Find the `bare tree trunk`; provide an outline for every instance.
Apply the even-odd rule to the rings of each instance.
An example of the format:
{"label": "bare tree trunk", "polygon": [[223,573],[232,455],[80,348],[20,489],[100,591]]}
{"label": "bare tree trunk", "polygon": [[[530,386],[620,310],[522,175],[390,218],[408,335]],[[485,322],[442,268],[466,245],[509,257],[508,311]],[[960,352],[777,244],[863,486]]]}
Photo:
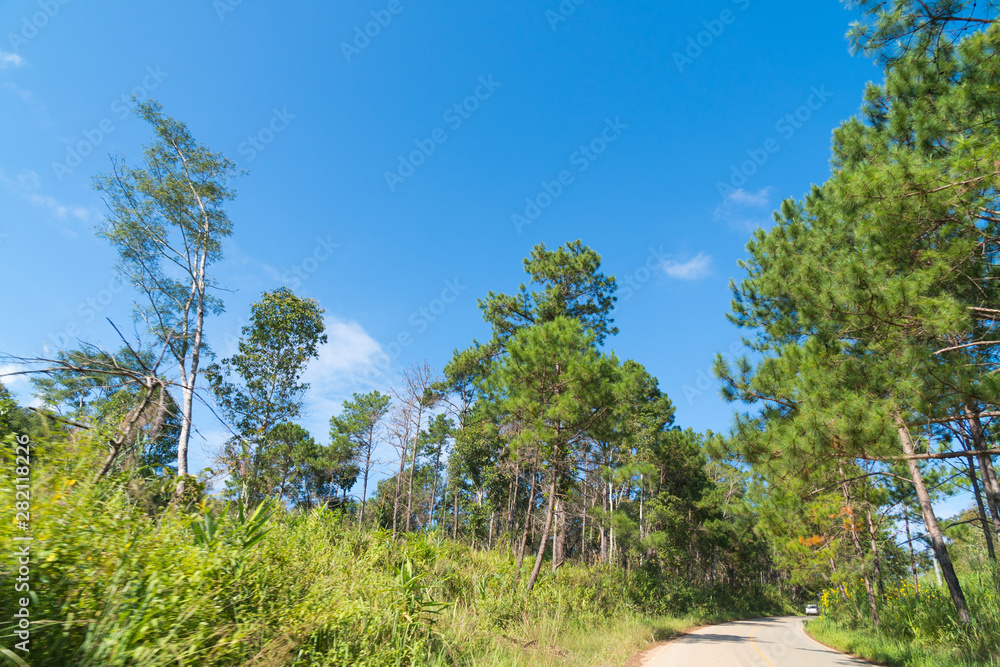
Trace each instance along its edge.
{"label": "bare tree trunk", "polygon": [[586,566],[587,562],[587,494],[588,471],[584,463],[584,477],[582,486],[583,490],[583,499],[581,507],[581,560]]}
{"label": "bare tree trunk", "polygon": [[435,459],[434,468],[433,484],[428,506],[428,516],[427,525],[429,529],[433,521],[434,507],[437,501],[438,473],[440,462],[441,449],[444,444],[438,443]]}
{"label": "bare tree trunk", "polygon": [[[590,547],[589,551],[593,554],[594,548],[594,524],[597,522],[592,519],[590,522],[590,533],[587,537],[587,543]],[[597,496],[595,495],[590,497],[590,511],[593,512],[595,507],[597,507]]]}
{"label": "bare tree trunk", "polygon": [[[608,563],[609,553],[609,532],[603,522],[599,526],[600,542],[600,559],[602,564]],[[610,481],[606,481],[607,493],[602,493],[602,507],[608,522],[610,526],[609,498],[610,500]]]}
{"label": "bare tree trunk", "polygon": [[[185,491],[185,478],[188,474],[188,454],[189,442],[193,421],[193,399],[200,368],[200,355],[204,329],[206,290],[206,272],[209,252],[200,248],[198,257],[193,289],[196,312],[194,338],[191,350],[190,365],[186,371],[182,371],[183,379],[182,389],[181,426],[178,441],[178,472],[179,482],[176,488],[178,498]],[[179,365],[183,368],[183,359],[178,359]],[[209,226],[206,222],[203,227]],[[198,196],[199,206],[201,201]]]}
{"label": "bare tree trunk", "polygon": [[640,541],[644,536],[643,524],[644,522],[644,488],[643,486],[644,476],[640,474],[640,487],[639,491],[640,495],[639,514],[639,523],[638,530]]}
{"label": "bare tree trunk", "polygon": [[910,526],[908,509],[904,508],[904,517],[905,529],[909,550],[911,571],[914,582],[915,590],[915,594],[919,599],[920,593],[917,565],[916,567],[915,552],[913,547]]}
{"label": "bare tree trunk", "polygon": [[363,478],[363,485],[362,500],[358,522],[358,526],[362,527],[365,513],[367,496],[367,489],[369,476],[371,452],[371,448],[369,447]]}
{"label": "bare tree trunk", "polygon": [[408,428],[401,440],[401,447],[399,467],[396,478],[395,491],[393,503],[393,536],[397,534],[398,513],[401,490],[401,485],[406,457],[408,442]]}
{"label": "bare tree trunk", "polygon": [[565,534],[566,516],[565,501],[562,496],[557,496],[555,503],[554,529],[552,571],[555,572],[565,559]]}
{"label": "bare tree trunk", "polygon": [[454,501],[453,528],[453,539],[457,539],[458,521],[458,512],[459,510],[458,493],[456,489],[453,493]]}
{"label": "bare tree trunk", "polygon": [[1000,544],[1000,483],[997,478],[991,459],[988,455],[983,454],[978,456],[979,465],[983,480],[983,485],[992,519],[994,531],[998,544]]}
{"label": "bare tree trunk", "polygon": [[393,501],[393,535],[396,536],[398,532],[400,503],[402,494],[402,486],[410,439],[410,414],[411,406],[401,400],[398,411],[394,414],[395,438],[398,444],[399,458]]}
{"label": "bare tree trunk", "polygon": [[[990,455],[980,454],[977,458],[982,476],[983,486],[993,525],[993,531],[998,545],[1000,545],[1000,488]],[[975,450],[980,451],[986,448],[986,439],[978,411],[974,411],[967,407],[966,412],[970,419],[970,427],[972,443]]]}
{"label": "bare tree trunk", "polygon": [[[841,465],[838,462],[838,469],[840,474],[842,491],[845,501],[845,506],[848,513],[850,524],[850,534],[858,557],[863,563],[864,559],[863,547],[857,532],[853,508],[845,474]],[[870,577],[865,572],[862,577],[865,587],[872,621],[875,626],[880,625],[880,620],[875,595]]]}
{"label": "bare tree trunk", "polygon": [[407,394],[406,398],[416,409],[416,420],[414,425],[408,485],[406,531],[412,531],[413,505],[413,483],[415,471],[415,463],[417,452],[417,442],[420,432],[424,403],[424,394],[431,383],[432,371],[426,362],[421,366],[413,365],[403,375]]}
{"label": "bare tree trunk", "polygon": [[[597,555],[603,565],[608,562],[608,536],[603,521],[597,526],[597,533],[601,540],[601,544]],[[600,492],[601,500],[601,509],[604,510],[604,516],[608,517],[608,493]],[[600,489],[600,484],[597,488]]]}
{"label": "bare tree trunk", "polygon": [[193,383],[188,382],[187,378],[183,378],[181,388],[182,399],[181,404],[182,411],[180,432],[178,440],[178,458],[177,473],[180,480],[178,486],[178,493],[183,492],[184,477],[188,475],[188,453],[191,425],[191,416],[193,409]]}
{"label": "bare tree trunk", "polygon": [[520,462],[515,463],[515,473],[512,481],[510,494],[508,500],[508,510],[506,520],[507,532],[510,537],[512,548],[514,543],[514,516],[519,488],[520,478]]}
{"label": "bare tree trunk", "polygon": [[527,587],[528,593],[532,590],[537,580],[545,553],[549,533],[553,519],[557,485],[557,479],[558,475],[556,462],[558,459],[557,452],[553,452],[553,467],[546,518],[543,527],[539,546],[534,566]]}
{"label": "bare tree trunk", "polygon": [[[936,555],[960,620],[964,625],[971,624],[971,617],[962,588],[956,574],[919,467],[917,460],[907,457],[907,463],[915,487],[923,518]],[[900,415],[895,416],[904,454],[911,458],[915,453],[908,429]]]}
{"label": "bare tree trunk", "polygon": [[966,459],[967,463],[967,472],[976,502],[979,516],[987,547],[988,556],[991,561],[996,561],[996,554],[995,552],[990,517],[984,505],[981,491],[975,470],[974,458],[971,456]]}
{"label": "bare tree trunk", "polygon": [[[532,513],[535,501],[537,478],[537,472],[534,467],[531,472],[531,479],[528,503],[526,508],[524,524],[519,548],[517,554],[517,572],[516,577],[519,577],[522,566],[532,518]],[[537,452],[534,460],[537,465]]]}
{"label": "bare tree trunk", "polygon": [[615,537],[613,517],[615,511],[613,485],[609,479],[608,488],[608,506],[609,510],[608,541],[608,564],[613,563],[615,559]]}
{"label": "bare tree trunk", "polygon": [[877,531],[873,521],[870,504],[866,498],[865,505],[867,525],[873,557],[874,568],[873,573],[878,589],[880,600],[885,598],[884,584],[881,570],[877,540]]}
{"label": "bare tree trunk", "polygon": [[412,530],[412,521],[413,485],[415,465],[415,461],[417,450],[416,442],[419,431],[419,426],[422,415],[420,410],[418,414],[417,429],[414,436],[411,448],[411,459],[410,461],[406,513],[406,531],[409,532]]}

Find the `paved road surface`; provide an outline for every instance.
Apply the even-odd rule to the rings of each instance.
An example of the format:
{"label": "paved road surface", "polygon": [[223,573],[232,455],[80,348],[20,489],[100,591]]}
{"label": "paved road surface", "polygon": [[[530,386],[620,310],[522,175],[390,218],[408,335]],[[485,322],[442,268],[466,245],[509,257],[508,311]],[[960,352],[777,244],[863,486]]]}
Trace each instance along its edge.
{"label": "paved road surface", "polygon": [[838,653],[814,641],[805,635],[802,622],[805,617],[786,617],[748,620],[706,627],[680,637],[650,652],[642,662],[643,667],[833,667],[864,665],[871,664]]}

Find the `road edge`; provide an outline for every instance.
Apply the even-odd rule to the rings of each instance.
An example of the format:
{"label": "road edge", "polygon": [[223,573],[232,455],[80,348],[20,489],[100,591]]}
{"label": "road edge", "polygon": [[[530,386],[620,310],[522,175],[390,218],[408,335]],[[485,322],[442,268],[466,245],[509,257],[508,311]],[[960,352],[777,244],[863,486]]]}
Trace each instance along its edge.
{"label": "road edge", "polygon": [[648,645],[638,653],[634,655],[625,663],[624,667],[642,667],[649,653],[661,647],[674,641],[678,638],[686,635],[703,628],[718,624],[710,623],[690,627],[667,638]]}
{"label": "road edge", "polygon": [[864,663],[878,667],[892,667],[888,663],[876,662],[859,655],[844,651],[834,646],[829,645],[813,637],[806,629],[806,625],[804,622],[801,626],[802,634],[808,639],[817,644],[831,650],[841,654],[864,662]]}

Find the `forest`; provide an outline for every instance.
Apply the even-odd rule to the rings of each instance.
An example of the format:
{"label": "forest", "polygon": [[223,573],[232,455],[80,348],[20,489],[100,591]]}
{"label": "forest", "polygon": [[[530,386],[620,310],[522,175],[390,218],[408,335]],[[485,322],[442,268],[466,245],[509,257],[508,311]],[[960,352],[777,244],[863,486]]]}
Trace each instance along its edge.
{"label": "forest", "polygon": [[[108,209],[96,232],[117,255],[116,271],[135,297],[139,342],[106,323],[122,345],[112,349],[84,341],[46,356],[4,356],[31,380],[32,406],[0,384],[0,478],[6,495],[3,542],[30,553],[30,577],[19,579],[16,558],[0,560],[0,653],[14,665],[500,665],[623,664],[646,645],[707,622],[800,614],[808,602],[821,606],[807,632],[824,643],[885,665],[1000,665],[1000,497],[995,430],[1000,407],[1000,184],[1000,31],[994,2],[861,0],[850,44],[883,67],[884,81],[868,85],[858,113],[833,131],[830,177],[803,197],[784,200],[769,227],[756,229],[732,284],[731,322],[744,333],[739,358],[718,355],[713,366],[718,389],[733,406],[732,430],[699,432],[675,422],[675,405],[640,361],[616,356],[614,310],[620,283],[603,271],[600,250],[574,238],[555,248],[538,243],[523,261],[524,282],[475,295],[488,335],[440,360],[409,364],[390,387],[353,393],[329,419],[329,433],[311,433],[299,423],[310,387],[302,377],[327,340],[323,305],[286,286],[261,293],[247,315],[234,353],[217,356],[205,324],[225,309],[226,289],[212,273],[237,222],[228,215],[240,169],[151,100],[136,104],[152,138],[138,159],[115,159],[93,180]],[[190,447],[205,415],[226,425],[229,435],[208,471],[192,469]],[[940,517],[934,507],[953,497],[968,501],[961,515]]]}

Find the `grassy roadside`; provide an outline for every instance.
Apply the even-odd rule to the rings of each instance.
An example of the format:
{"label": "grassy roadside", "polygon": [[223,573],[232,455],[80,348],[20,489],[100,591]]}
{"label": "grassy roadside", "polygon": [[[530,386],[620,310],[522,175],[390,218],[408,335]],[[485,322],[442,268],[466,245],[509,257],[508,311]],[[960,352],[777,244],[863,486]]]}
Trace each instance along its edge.
{"label": "grassy roadside", "polygon": [[837,650],[855,655],[875,663],[897,667],[1000,667],[1000,660],[966,657],[959,648],[942,646],[925,646],[913,641],[896,638],[883,633],[866,629],[854,629],[845,627],[826,617],[806,622],[806,632],[816,640]]}
{"label": "grassy roadside", "polygon": [[[231,508],[227,512],[207,500],[191,507],[152,511],[129,486],[84,483],[71,462],[52,466],[36,479],[33,496],[32,664],[36,666],[166,667],[179,664],[310,667],[451,665],[474,666],[622,665],[647,645],[701,624],[779,612],[783,605],[772,588],[696,588],[670,573],[568,563],[554,572],[547,566],[532,592],[524,590],[530,561],[519,572],[510,547],[484,551],[434,532],[393,536],[388,530],[358,529],[353,519],[327,510],[293,514],[274,507],[246,515]],[[12,646],[17,626],[0,618],[0,646]],[[15,606],[13,587],[0,587],[0,610]],[[0,579],[13,578],[12,559],[0,560]],[[0,540],[12,540],[13,523],[0,524]]]}
{"label": "grassy roadside", "polygon": [[497,635],[468,658],[466,664],[477,667],[549,667],[571,665],[585,667],[595,667],[599,665],[623,665],[650,643],[662,641],[703,623],[702,619],[690,616],[682,618],[664,617],[649,617],[637,614],[624,614],[588,623],[570,618],[555,616],[541,618],[537,624],[526,624],[515,632],[508,632]]}

